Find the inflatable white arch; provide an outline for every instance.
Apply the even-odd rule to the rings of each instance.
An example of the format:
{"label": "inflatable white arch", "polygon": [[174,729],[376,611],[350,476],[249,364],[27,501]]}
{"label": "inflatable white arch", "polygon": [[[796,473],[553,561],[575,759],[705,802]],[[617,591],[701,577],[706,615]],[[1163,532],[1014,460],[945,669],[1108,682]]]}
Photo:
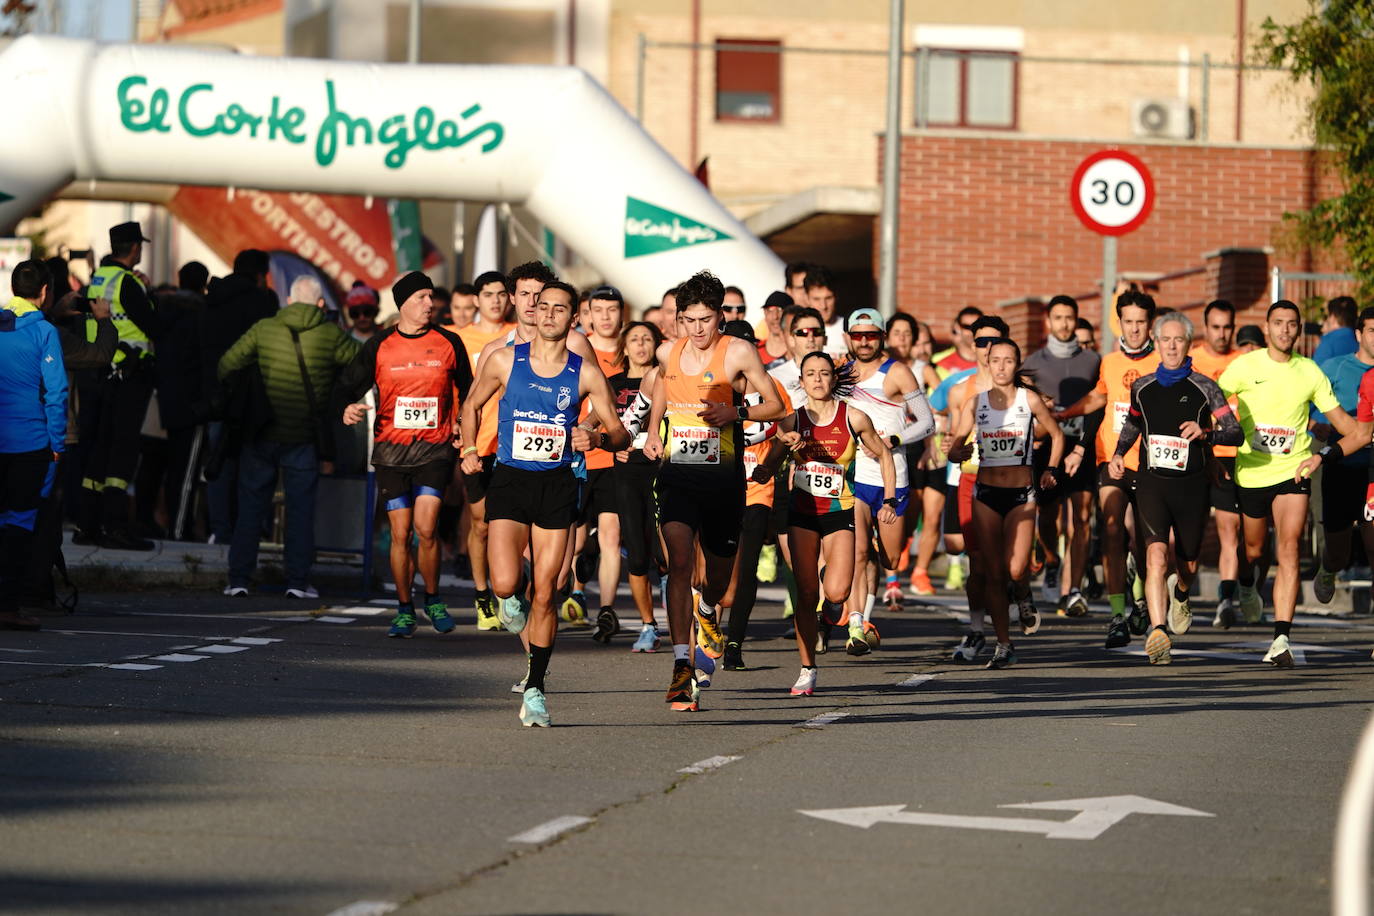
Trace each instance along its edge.
{"label": "inflatable white arch", "polygon": [[434,199],[462,199],[523,204],[639,306],[656,302],[664,289],[705,267],[758,303],[782,284],[782,263],[638,125],[600,85],[583,71],[571,67],[383,64],[247,56],[162,45],[104,45],[62,38],[26,36],[0,53],[0,74],[10,138],[0,155],[0,225],[9,228],[72,180],[124,180]]}

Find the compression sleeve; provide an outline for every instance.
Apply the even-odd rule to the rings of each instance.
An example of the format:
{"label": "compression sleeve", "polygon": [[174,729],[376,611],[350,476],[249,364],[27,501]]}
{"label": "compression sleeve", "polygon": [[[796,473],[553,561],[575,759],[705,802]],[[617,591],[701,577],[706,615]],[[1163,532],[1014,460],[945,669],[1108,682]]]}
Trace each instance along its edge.
{"label": "compression sleeve", "polygon": [[1084,431],[1080,444],[1085,448],[1085,455],[1091,455],[1098,431],[1105,417],[1105,407],[1084,415]]}
{"label": "compression sleeve", "polygon": [[1244,441],[1244,432],[1219,385],[1200,373],[1193,373],[1192,380],[1203,393],[1206,398],[1211,415],[1212,425],[1208,438],[1211,445],[1232,446],[1241,446]]}
{"label": "compression sleeve", "polygon": [[638,435],[648,418],[651,407],[651,399],[641,390],[636,392],[636,397],[623,411],[620,419],[632,440]]}
{"label": "compression sleeve", "polygon": [[920,441],[930,436],[934,431],[934,415],[930,404],[923,391],[918,387],[904,397],[904,405],[912,421],[904,426],[897,434],[900,445],[909,445]]}
{"label": "compression sleeve", "polygon": [[1131,387],[1129,410],[1123,420],[1115,450],[1115,456],[1124,457],[1134,445],[1141,434],[1141,425],[1143,418],[1138,397],[1138,390],[1145,379],[1139,379]]}

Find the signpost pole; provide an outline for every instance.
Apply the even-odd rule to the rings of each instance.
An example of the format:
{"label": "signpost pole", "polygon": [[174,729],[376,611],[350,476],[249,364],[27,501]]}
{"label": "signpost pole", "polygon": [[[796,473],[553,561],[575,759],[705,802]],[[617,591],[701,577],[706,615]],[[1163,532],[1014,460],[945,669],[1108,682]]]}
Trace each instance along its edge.
{"label": "signpost pole", "polygon": [[1118,236],[1113,235],[1103,235],[1102,305],[1102,309],[1099,333],[1100,351],[1105,355],[1115,351],[1115,336],[1112,330],[1110,319],[1114,305],[1112,299],[1117,277]]}
{"label": "signpost pole", "polygon": [[880,251],[879,312],[887,319],[897,312],[896,296],[897,252],[901,135],[900,130],[902,35],[904,16],[904,0],[890,0],[887,99],[887,117],[883,163],[882,209],[880,223]]}

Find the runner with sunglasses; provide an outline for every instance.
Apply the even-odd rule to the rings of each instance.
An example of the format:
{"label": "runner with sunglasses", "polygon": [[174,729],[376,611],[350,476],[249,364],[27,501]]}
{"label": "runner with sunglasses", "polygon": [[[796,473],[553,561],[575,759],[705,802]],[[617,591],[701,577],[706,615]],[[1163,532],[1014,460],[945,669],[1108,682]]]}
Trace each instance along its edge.
{"label": "runner with sunglasses", "polygon": [[[1042,489],[1050,489],[1061,476],[1064,436],[1040,393],[1022,377],[1019,347],[1009,338],[984,339],[989,385],[964,401],[954,418],[949,453],[959,453],[970,434],[976,431],[980,456],[971,522],[980,548],[981,568],[986,579],[982,593],[984,605],[991,614],[998,645],[986,668],[1003,669],[1017,661],[1010,635],[1007,593],[1009,584],[1024,582],[1029,564],[1034,531],[1036,483]],[[1052,438],[1048,463],[1038,482],[1033,479],[1032,458],[1035,422]]]}

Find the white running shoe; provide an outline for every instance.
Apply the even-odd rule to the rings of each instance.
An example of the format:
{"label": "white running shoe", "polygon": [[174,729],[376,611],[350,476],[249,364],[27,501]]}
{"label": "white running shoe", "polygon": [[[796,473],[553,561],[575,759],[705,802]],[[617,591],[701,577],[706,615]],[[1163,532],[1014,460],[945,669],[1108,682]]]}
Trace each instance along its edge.
{"label": "white running shoe", "polygon": [[1060,589],[1060,565],[1048,565],[1044,567],[1043,579],[1041,585],[1043,602],[1049,605],[1057,604],[1061,596]]}
{"label": "white running shoe", "polygon": [[1027,593],[1024,597],[1017,599],[1019,622],[1023,635],[1032,635],[1039,631],[1041,624],[1041,617],[1033,602],[1031,595]]}
{"label": "white running shoe", "polygon": [[307,585],[302,588],[289,588],[285,590],[285,597],[292,599],[319,599],[319,592],[312,585]]}
{"label": "white running shoe", "polygon": [[984,649],[986,645],[986,639],[983,633],[974,631],[969,631],[958,646],[953,650],[952,658],[955,662],[968,663],[974,662]]}
{"label": "white running shoe", "polygon": [[813,696],[817,680],[817,669],[803,667],[797,680],[790,690],[791,696]]}
{"label": "white running shoe", "polygon": [[527,609],[523,598],[515,595],[500,600],[497,610],[498,621],[511,633],[518,634],[525,628],[527,621]]}
{"label": "white running shoe", "polygon": [[1294,668],[1294,660],[1290,648],[1288,636],[1280,635],[1275,637],[1268,651],[1262,660],[1276,667],[1287,668]]}
{"label": "white running shoe", "polygon": [[230,597],[245,597],[249,595],[249,588],[242,586],[228,585],[223,591],[223,595]]}
{"label": "white running shoe", "polygon": [[1181,601],[1176,597],[1177,574],[1170,574],[1166,581],[1166,588],[1169,603],[1167,617],[1169,630],[1176,635],[1181,635],[1187,632],[1191,626],[1192,616],[1189,600],[1186,598]]}

